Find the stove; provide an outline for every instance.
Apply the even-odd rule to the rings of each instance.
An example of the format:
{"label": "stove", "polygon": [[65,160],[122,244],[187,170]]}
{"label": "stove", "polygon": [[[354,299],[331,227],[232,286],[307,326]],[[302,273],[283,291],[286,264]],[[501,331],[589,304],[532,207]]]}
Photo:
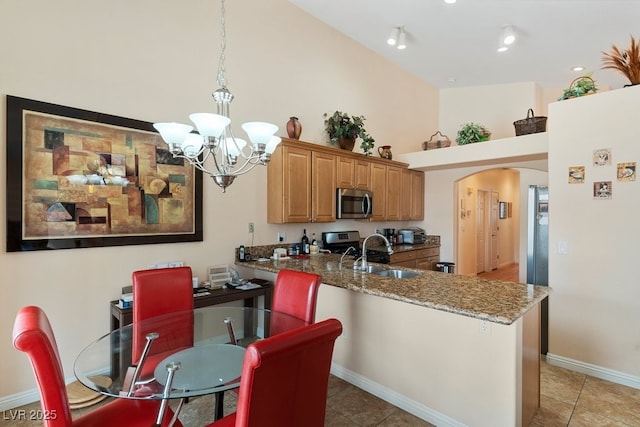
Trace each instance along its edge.
{"label": "stove", "polygon": [[[362,250],[360,246],[360,235],[358,231],[341,231],[339,232],[322,232],[322,238],[323,248],[337,254],[344,254],[351,246],[352,248],[347,256],[353,255],[353,259],[359,258],[362,254]],[[387,251],[368,249],[367,252],[367,261],[377,263],[388,264],[390,261],[390,257]]]}

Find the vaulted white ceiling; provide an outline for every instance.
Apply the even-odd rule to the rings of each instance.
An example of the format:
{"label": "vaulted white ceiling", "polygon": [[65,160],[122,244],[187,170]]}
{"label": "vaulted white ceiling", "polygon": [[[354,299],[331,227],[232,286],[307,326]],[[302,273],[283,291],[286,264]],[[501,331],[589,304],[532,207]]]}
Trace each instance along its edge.
{"label": "vaulted white ceiling", "polygon": [[[618,88],[629,82],[615,70],[602,70],[602,52],[610,50],[612,43],[621,48],[629,47],[631,35],[640,39],[640,0],[459,0],[454,4],[447,4],[442,0],[289,0],[295,5],[358,42],[439,88],[458,87],[533,81],[544,87],[567,87],[574,78],[591,71],[598,84]],[[408,46],[405,50],[399,50],[385,43],[393,28],[403,25],[406,29]],[[507,52],[497,53],[501,31],[507,25],[512,25],[519,37]],[[586,71],[576,72],[570,69],[578,64],[586,67]]]}

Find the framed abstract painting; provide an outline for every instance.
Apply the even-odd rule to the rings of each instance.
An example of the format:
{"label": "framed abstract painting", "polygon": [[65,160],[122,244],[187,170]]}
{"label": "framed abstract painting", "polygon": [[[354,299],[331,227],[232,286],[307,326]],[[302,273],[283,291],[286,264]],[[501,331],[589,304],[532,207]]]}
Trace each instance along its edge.
{"label": "framed abstract painting", "polygon": [[7,252],[199,241],[203,241],[202,212],[202,173],[181,159],[175,159],[151,123],[7,95],[7,195]]}

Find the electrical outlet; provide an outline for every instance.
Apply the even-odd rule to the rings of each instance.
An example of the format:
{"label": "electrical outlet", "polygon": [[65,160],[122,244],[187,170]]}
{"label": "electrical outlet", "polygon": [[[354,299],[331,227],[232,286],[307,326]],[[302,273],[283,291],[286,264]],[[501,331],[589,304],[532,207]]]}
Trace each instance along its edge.
{"label": "electrical outlet", "polygon": [[485,320],[481,320],[480,327],[480,332],[486,334],[491,334],[491,325],[489,321]]}
{"label": "electrical outlet", "polygon": [[286,237],[285,236],[285,232],[278,232],[277,235],[278,242],[284,242]]}
{"label": "electrical outlet", "polygon": [[248,229],[249,233],[254,233],[254,224],[253,222],[249,222],[248,225]]}

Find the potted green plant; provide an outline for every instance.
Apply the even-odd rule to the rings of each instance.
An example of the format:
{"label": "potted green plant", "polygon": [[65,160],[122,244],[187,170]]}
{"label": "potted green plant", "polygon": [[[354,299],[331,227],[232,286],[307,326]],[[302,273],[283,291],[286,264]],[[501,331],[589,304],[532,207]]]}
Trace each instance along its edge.
{"label": "potted green plant", "polygon": [[632,35],[629,49],[621,50],[614,45],[612,45],[611,52],[607,53],[603,52],[604,55],[602,59],[604,65],[602,69],[614,69],[620,72],[630,81],[630,85],[624,85],[629,86],[640,84],[640,38],[637,42]]}
{"label": "potted green plant", "polygon": [[329,136],[329,142],[334,145],[337,144],[343,149],[352,150],[358,137],[362,140],[360,146],[365,155],[371,155],[375,140],[368,134],[364,127],[365,116],[351,116],[340,111],[336,111],[332,114],[326,113],[323,115],[325,119],[324,121],[325,129]]}
{"label": "potted green plant", "polygon": [[458,145],[464,145],[472,143],[488,141],[492,133],[485,127],[483,125],[472,122],[468,122],[470,123],[463,124],[457,134],[456,141]]}
{"label": "potted green plant", "polygon": [[596,93],[598,89],[595,80],[591,77],[591,73],[580,77],[573,80],[568,88],[564,90],[562,95],[557,100],[564,100]]}

